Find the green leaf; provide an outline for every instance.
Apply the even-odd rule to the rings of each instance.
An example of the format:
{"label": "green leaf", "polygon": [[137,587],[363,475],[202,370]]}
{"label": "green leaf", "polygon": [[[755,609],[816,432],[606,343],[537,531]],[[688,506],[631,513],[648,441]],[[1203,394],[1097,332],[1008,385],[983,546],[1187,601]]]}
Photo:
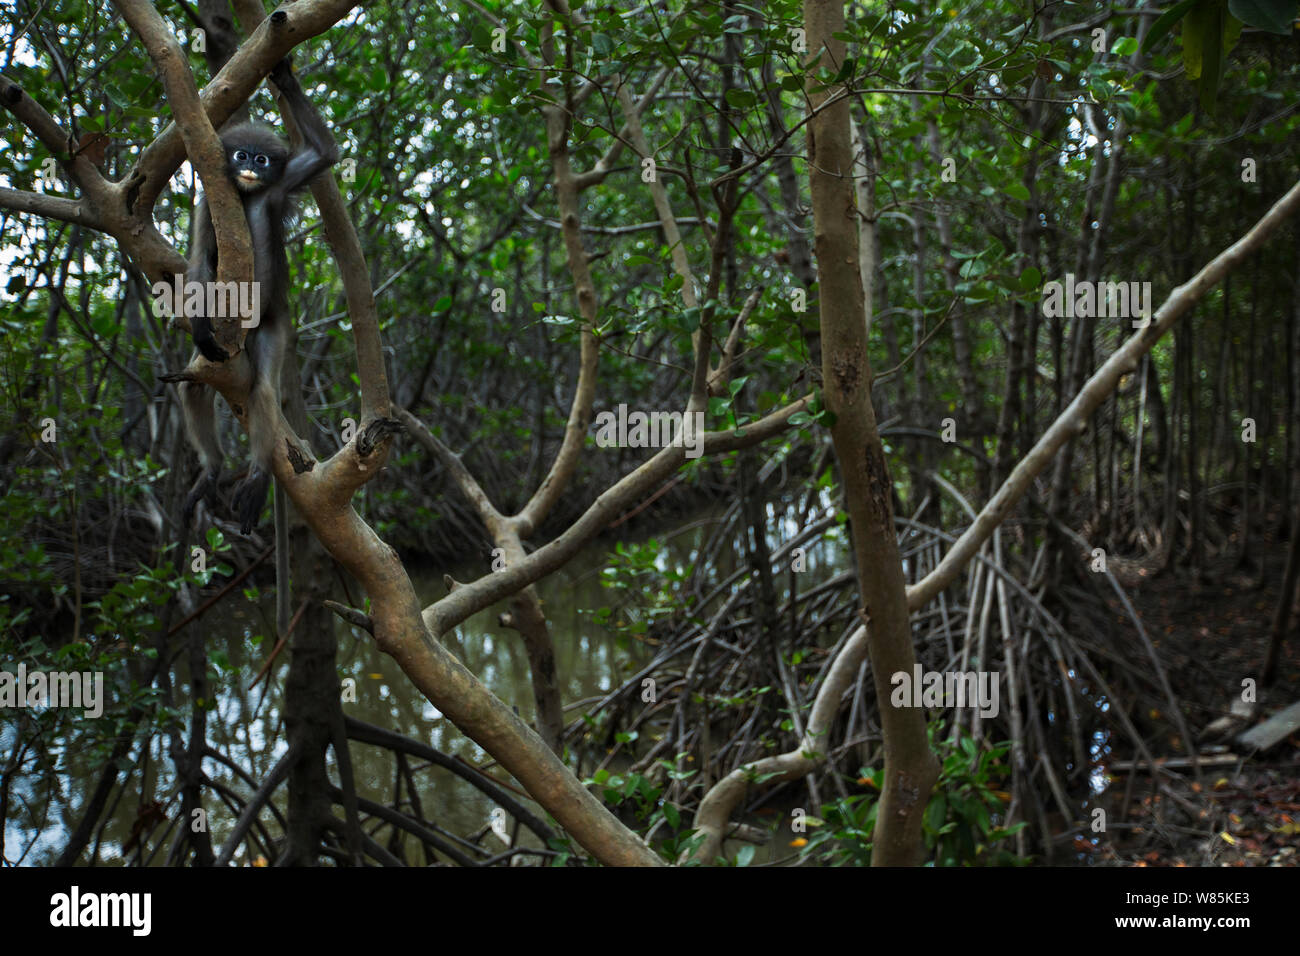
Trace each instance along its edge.
{"label": "green leaf", "polygon": [[925,823],[931,831],[938,832],[942,827],[946,818],[947,810],[947,800],[943,794],[937,794],[930,802],[926,811]]}
{"label": "green leaf", "polygon": [[1036,290],[1039,286],[1042,280],[1042,275],[1040,270],[1036,267],[1030,266],[1021,273],[1019,279],[1020,288],[1027,292]]}
{"label": "green leaf", "polygon": [[131,101],[118,87],[111,83],[106,83],[100,87],[108,99],[120,110],[125,110],[131,105]]}
{"label": "green leaf", "polygon": [[1030,191],[1023,184],[1017,183],[1011,183],[1003,190],[1005,194],[1020,201],[1028,201],[1030,197]]}
{"label": "green leaf", "polygon": [[737,108],[747,108],[753,106],[757,100],[755,94],[747,90],[737,89],[728,89],[725,94],[725,98],[728,104]]}
{"label": "green leaf", "polygon": [[755,855],[756,849],[753,845],[746,845],[739,850],[736,861],[738,867],[747,867],[752,861]]}
{"label": "green leaf", "polygon": [[1300,11],[1300,6],[1293,0],[1229,0],[1228,9],[1231,14],[1246,25],[1280,35],[1289,35],[1292,31],[1292,25]]}
{"label": "green leaf", "polygon": [[1170,32],[1173,26],[1185,16],[1196,4],[1198,0],[1181,0],[1162,15],[1155,21],[1143,42],[1141,49],[1144,54],[1157,42]]}
{"label": "green leaf", "polygon": [[1226,9],[1218,3],[1209,3],[1195,7],[1185,20],[1183,33],[1183,57],[1188,77],[1192,79],[1198,79],[1198,91],[1201,107],[1208,112],[1213,110],[1224,68],[1225,54],[1224,50]]}

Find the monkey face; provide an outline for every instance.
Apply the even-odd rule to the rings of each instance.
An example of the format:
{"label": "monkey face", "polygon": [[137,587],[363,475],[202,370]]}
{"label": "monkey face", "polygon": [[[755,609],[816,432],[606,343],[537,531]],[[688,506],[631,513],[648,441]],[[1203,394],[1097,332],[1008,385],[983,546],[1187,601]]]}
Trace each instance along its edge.
{"label": "monkey face", "polygon": [[237,146],[228,152],[228,171],[237,188],[244,192],[256,192],[278,181],[283,171],[283,158],[251,147]]}

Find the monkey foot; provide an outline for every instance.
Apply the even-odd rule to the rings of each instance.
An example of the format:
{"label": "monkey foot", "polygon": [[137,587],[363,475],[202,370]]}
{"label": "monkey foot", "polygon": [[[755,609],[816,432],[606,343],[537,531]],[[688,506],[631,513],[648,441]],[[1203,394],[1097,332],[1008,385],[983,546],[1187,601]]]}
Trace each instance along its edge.
{"label": "monkey foot", "polygon": [[254,529],[265,502],[271,479],[270,474],[258,468],[254,468],[236,490],[233,503],[234,510],[241,523],[241,532],[247,535]]}
{"label": "monkey foot", "polygon": [[194,343],[200,352],[211,362],[220,363],[227,361],[232,357],[216,343],[210,332],[205,336],[196,336]]}
{"label": "monkey foot", "polygon": [[192,519],[199,500],[205,500],[214,511],[217,499],[216,492],[220,472],[220,468],[202,470],[187,496],[183,505],[182,516],[184,523],[189,524]]}
{"label": "monkey foot", "polygon": [[401,422],[394,419],[377,418],[368,423],[358,435],[356,440],[358,454],[363,458],[369,457],[381,443],[394,435],[405,433],[405,427]]}

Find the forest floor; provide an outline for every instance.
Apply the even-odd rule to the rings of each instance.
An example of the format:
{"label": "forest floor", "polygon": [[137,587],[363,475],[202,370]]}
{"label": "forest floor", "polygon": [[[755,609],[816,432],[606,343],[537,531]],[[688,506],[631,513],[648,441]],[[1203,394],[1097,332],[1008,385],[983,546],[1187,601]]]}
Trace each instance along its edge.
{"label": "forest floor", "polygon": [[[1243,677],[1258,677],[1267,651],[1269,629],[1278,599],[1287,546],[1273,530],[1252,541],[1250,566],[1242,566],[1234,554],[1208,562],[1205,574],[1197,575],[1185,568],[1159,572],[1156,563],[1120,562],[1113,569],[1131,598],[1175,688],[1188,710],[1188,721],[1201,753],[1216,748],[1198,775],[1191,767],[1161,768],[1155,781],[1145,772],[1136,780],[1125,820],[1132,825],[1117,853],[1103,853],[1114,862],[1153,866],[1299,866],[1300,857],[1300,734],[1280,742],[1266,753],[1235,760],[1224,746],[1234,735],[1300,698],[1300,625],[1293,615],[1274,688],[1260,691],[1255,717],[1219,734],[1205,735],[1208,724],[1229,714],[1232,701],[1241,697]],[[1173,733],[1149,741],[1154,757],[1181,757],[1186,751]],[[1120,799],[1126,779],[1117,774],[1110,789]],[[1120,633],[1139,639],[1126,615]],[[1118,599],[1110,600],[1116,617],[1125,615]]]}

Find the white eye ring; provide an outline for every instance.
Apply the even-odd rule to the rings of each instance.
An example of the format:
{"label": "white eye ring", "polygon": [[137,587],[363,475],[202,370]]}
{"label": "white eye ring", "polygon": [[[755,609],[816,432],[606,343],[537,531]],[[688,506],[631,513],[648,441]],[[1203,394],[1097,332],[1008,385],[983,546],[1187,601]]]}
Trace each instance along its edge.
{"label": "white eye ring", "polygon": [[245,162],[248,158],[247,152],[243,150],[238,150],[232,155],[236,162]]}
{"label": "white eye ring", "polygon": [[269,160],[267,156],[259,154],[254,157],[254,161],[257,165],[261,166],[265,166],[269,164]]}

